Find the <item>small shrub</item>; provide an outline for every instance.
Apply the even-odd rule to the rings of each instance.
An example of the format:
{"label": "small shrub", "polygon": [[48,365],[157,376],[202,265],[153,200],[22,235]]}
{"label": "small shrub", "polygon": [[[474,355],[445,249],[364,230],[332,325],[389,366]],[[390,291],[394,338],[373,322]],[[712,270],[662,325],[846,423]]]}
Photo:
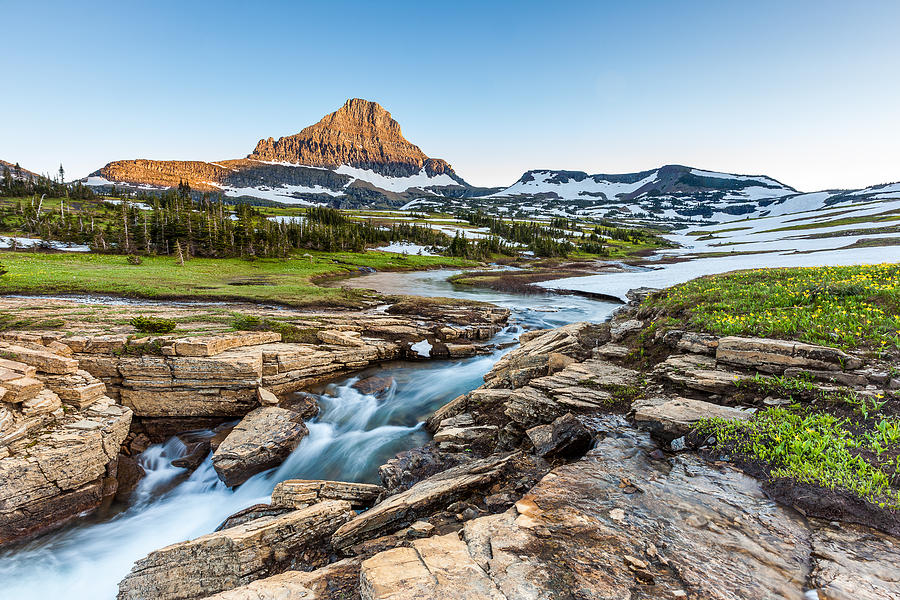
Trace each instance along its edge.
{"label": "small shrub", "polygon": [[316,328],[302,328],[289,323],[272,319],[263,319],[254,315],[239,314],[234,316],[231,322],[233,329],[240,331],[273,331],[281,334],[283,342],[296,343],[319,344]]}
{"label": "small shrub", "polygon": [[252,331],[261,330],[263,327],[263,323],[260,317],[253,315],[242,314],[240,315],[235,315],[231,324],[235,330],[244,331]]}
{"label": "small shrub", "polygon": [[137,316],[131,319],[130,324],[139,331],[145,333],[149,333],[162,334],[169,333],[175,329],[176,325],[176,321],[169,319]]}
{"label": "small shrub", "polygon": [[135,255],[132,254],[127,256],[127,263],[133,265],[141,265],[143,261],[142,257]]}

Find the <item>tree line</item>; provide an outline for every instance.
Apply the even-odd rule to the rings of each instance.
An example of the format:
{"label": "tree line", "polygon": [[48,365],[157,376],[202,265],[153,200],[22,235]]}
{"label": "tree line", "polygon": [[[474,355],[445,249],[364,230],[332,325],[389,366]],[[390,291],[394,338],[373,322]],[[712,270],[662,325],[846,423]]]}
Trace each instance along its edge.
{"label": "tree line", "polygon": [[488,215],[479,210],[472,212],[461,212],[456,216],[477,227],[486,227],[492,235],[501,237],[509,242],[525,246],[537,256],[546,257],[564,257],[576,250],[575,245],[566,239],[567,232],[559,228],[545,226],[535,222],[509,221]]}
{"label": "tree line", "polygon": [[0,229],[20,230],[40,239],[86,244],[96,252],[142,255],[162,254],[207,257],[286,257],[294,250],[348,251],[361,252],[370,246],[406,240],[425,246],[448,247],[452,239],[444,233],[421,225],[403,222],[385,226],[349,218],[338,210],[325,207],[309,207],[303,216],[278,220],[269,218],[254,207],[246,204],[229,205],[219,196],[204,195],[198,200],[193,199],[188,184],[157,195],[138,195],[133,201],[119,200],[117,205],[95,211],[72,202],[58,201],[58,208],[48,209],[41,198],[19,199],[16,204],[0,211]]}
{"label": "tree line", "polygon": [[36,175],[23,169],[17,163],[11,167],[3,164],[2,177],[2,182],[0,182],[0,196],[9,197],[38,195],[39,196],[84,199],[94,198],[94,193],[92,189],[78,182],[71,184],[66,184],[64,180],[65,173],[64,167],[60,165],[58,173],[52,178],[47,175]]}

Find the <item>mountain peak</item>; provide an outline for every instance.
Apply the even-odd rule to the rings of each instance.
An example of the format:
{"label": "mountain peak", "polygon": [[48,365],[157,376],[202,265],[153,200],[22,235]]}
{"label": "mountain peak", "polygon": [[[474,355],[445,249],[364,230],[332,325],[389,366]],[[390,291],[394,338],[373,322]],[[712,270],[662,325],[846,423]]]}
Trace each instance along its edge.
{"label": "mountain peak", "polygon": [[347,99],[341,108],[323,117],[319,122],[304,129],[300,133],[276,139],[271,138],[261,139],[248,158],[268,162],[282,162],[319,167],[334,168],[342,165],[371,170],[383,175],[399,177],[415,175],[424,169],[428,175],[448,174],[455,178],[452,168],[443,160],[430,158],[418,147],[403,138],[399,123],[379,103],[359,98]]}

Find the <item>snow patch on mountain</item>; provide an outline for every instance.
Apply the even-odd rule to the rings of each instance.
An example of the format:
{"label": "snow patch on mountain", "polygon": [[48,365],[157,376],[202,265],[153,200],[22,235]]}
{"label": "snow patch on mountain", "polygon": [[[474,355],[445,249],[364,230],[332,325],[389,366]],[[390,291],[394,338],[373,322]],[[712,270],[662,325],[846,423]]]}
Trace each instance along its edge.
{"label": "snow patch on mountain", "polygon": [[296,197],[296,194],[322,194],[330,196],[341,196],[342,192],[319,186],[290,185],[286,184],[276,187],[263,186],[253,187],[231,187],[211,182],[207,183],[221,189],[226,197],[237,197],[246,196],[264,199],[287,204],[294,204],[312,206],[320,203]]}
{"label": "snow patch on mountain", "polygon": [[120,188],[125,187],[136,189],[157,191],[167,189],[165,186],[159,186],[148,184],[142,184],[123,182],[118,182],[112,181],[100,176],[89,176],[80,180],[83,185],[90,187],[111,187],[115,186]]}
{"label": "snow patch on mountain", "polygon": [[[616,199],[617,195],[632,193],[644,186],[657,180],[657,171],[653,172],[644,178],[632,183],[621,183],[595,179],[599,176],[587,176],[580,180],[570,176],[567,181],[552,181],[559,176],[559,172],[546,170],[547,171],[531,171],[510,187],[500,192],[487,196],[488,198],[549,193],[554,193],[565,199],[581,199],[585,197],[602,193],[610,200]],[[529,175],[531,180],[525,180]]]}
{"label": "snow patch on mountain", "polygon": [[445,173],[430,177],[423,168],[415,175],[403,177],[393,177],[374,172],[375,171],[345,165],[341,165],[332,171],[340,174],[347,175],[359,180],[365,181],[379,188],[389,191],[400,193],[412,188],[424,188],[432,186],[459,186],[460,184],[449,175]]}

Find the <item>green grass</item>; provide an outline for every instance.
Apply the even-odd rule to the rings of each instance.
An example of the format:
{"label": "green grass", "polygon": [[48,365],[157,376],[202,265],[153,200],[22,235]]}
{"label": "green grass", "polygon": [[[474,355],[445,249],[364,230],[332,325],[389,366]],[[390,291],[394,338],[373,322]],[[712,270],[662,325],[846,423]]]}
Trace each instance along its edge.
{"label": "green grass", "polygon": [[688,328],[723,335],[744,335],[792,339],[841,348],[867,347],[877,352],[900,349],[900,263],[880,265],[751,270],[700,278],[670,288],[645,300],[645,306],[656,307],[662,314],[682,319]]}
{"label": "green grass", "polygon": [[[900,472],[900,460],[890,449],[895,448],[900,440],[900,421],[891,417],[877,419],[869,431],[860,433],[848,420],[827,413],[795,411],[781,408],[768,408],[747,421],[709,419],[698,424],[697,429],[703,435],[715,435],[717,449],[766,463],[771,477],[782,477],[831,489],[844,489],[883,508],[900,509],[900,491],[891,486],[891,479]],[[865,451],[871,458],[867,461],[860,451]]]}
{"label": "green grass", "polygon": [[474,266],[474,262],[450,257],[408,256],[378,252],[356,253],[331,253],[311,252],[288,259],[261,259],[250,261],[239,259],[191,259],[180,267],[172,257],[145,257],[141,265],[128,264],[126,256],[92,254],[11,252],[0,252],[0,261],[9,272],[0,278],[0,293],[49,294],[90,293],[149,298],[186,298],[279,303],[294,306],[360,307],[370,292],[320,287],[314,284],[315,278],[353,273],[359,267],[369,267],[379,270],[413,270],[444,266],[459,267]]}

